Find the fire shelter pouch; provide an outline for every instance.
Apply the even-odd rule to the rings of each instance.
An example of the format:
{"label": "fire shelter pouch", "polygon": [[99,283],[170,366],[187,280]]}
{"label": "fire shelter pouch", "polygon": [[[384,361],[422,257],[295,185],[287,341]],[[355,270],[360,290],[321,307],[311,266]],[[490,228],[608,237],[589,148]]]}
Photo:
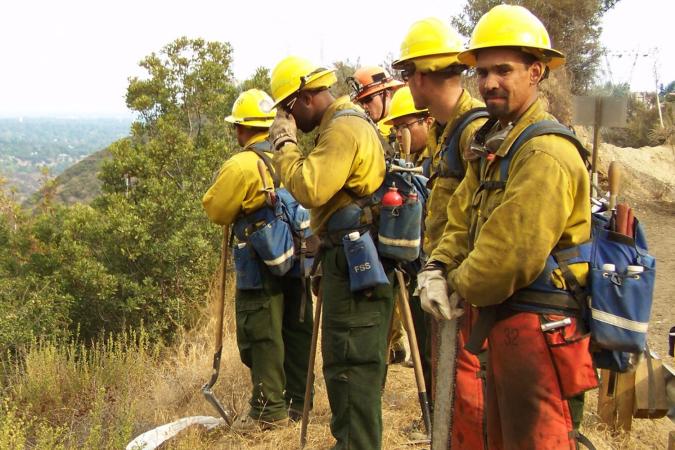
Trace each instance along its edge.
{"label": "fire shelter pouch", "polygon": [[380,213],[377,248],[381,256],[401,262],[408,262],[413,261],[419,257],[421,237],[422,205],[421,201],[408,199],[401,206],[381,206]]}
{"label": "fire shelter pouch", "polygon": [[282,276],[286,274],[293,266],[296,260],[294,244],[292,232],[289,224],[284,220],[282,214],[275,214],[270,210],[270,212],[264,225],[249,235],[248,239],[248,243],[252,246],[273,275]]}
{"label": "fire shelter pouch", "polygon": [[245,243],[240,243],[234,247],[233,253],[234,261],[236,272],[236,287],[240,290],[250,290],[263,288],[259,264],[257,256],[250,246]]}
{"label": "fire shelter pouch", "polygon": [[[566,326],[543,332],[558,378],[562,396],[568,399],[594,388],[599,384],[593,364],[593,359],[590,352],[590,333],[581,333],[577,326],[576,319],[572,319],[572,323]],[[564,318],[558,315],[550,317],[542,314],[543,321],[554,321]]]}
{"label": "fire shelter pouch", "polygon": [[343,237],[343,247],[345,254],[348,268],[351,292],[356,292],[383,284],[390,284],[379,257],[370,233],[366,231],[353,240],[350,237],[351,233]]}

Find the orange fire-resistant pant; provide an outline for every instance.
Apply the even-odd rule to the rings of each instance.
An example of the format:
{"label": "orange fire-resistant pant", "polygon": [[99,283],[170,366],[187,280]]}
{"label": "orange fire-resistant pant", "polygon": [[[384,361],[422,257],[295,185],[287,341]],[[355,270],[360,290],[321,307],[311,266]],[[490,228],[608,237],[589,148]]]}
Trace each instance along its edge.
{"label": "orange fire-resistant pant", "polygon": [[[455,369],[455,384],[451,438],[451,450],[486,450],[486,420],[484,404],[485,382],[485,361],[481,367],[480,358],[484,360],[485,353],[479,357],[467,351],[464,347],[477,317],[477,309],[465,304],[465,313],[459,320],[459,328]],[[432,346],[432,362],[434,366],[437,360],[437,346],[435,342]],[[432,327],[436,328],[436,321],[432,321]],[[436,375],[435,366],[431,372]],[[436,336],[436,330],[434,329],[432,336]],[[435,376],[432,382],[435,386],[436,381]],[[486,343],[483,350],[487,349]],[[434,398],[434,402],[440,401]]]}
{"label": "orange fire-resistant pant", "polygon": [[568,399],[597,386],[597,380],[589,350],[589,336],[577,328],[577,319],[573,317],[570,325],[545,332],[541,328],[542,323],[560,320],[565,316],[525,312],[518,312],[495,323],[488,336],[489,351],[487,373],[487,391],[486,395],[488,444],[489,450],[541,450],[576,449],[572,420]]}

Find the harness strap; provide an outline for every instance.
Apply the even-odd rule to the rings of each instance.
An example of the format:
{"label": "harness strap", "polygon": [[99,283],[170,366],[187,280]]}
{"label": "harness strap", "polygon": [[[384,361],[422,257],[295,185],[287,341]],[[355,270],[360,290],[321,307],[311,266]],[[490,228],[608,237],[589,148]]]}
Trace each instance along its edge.
{"label": "harness strap", "polygon": [[460,142],[461,136],[467,126],[475,120],[489,117],[486,107],[478,107],[465,112],[455,120],[451,130],[448,134],[442,148],[440,161],[434,175],[446,178],[454,178],[459,180],[463,179],[466,171],[460,153]]}
{"label": "harness strap", "polygon": [[[273,185],[275,189],[279,188],[280,184],[280,178],[274,169],[273,163],[271,159],[265,152],[265,151],[270,149],[270,145],[267,141],[263,141],[265,142],[258,143],[246,149],[246,150],[254,152],[256,155],[262,159],[273,180]],[[267,144],[266,146],[263,144]]]}

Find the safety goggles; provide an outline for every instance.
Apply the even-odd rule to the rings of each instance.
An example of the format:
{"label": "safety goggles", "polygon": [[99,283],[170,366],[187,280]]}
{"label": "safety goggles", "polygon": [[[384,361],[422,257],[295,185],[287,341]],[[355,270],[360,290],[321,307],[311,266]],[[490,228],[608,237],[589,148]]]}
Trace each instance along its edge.
{"label": "safety goggles", "polygon": [[403,81],[406,82],[412,77],[416,70],[416,68],[414,64],[409,64],[401,69],[400,71],[400,75]]}
{"label": "safety goggles", "polygon": [[398,125],[392,126],[392,130],[396,133],[402,132],[403,129],[408,129],[410,132],[410,127],[416,124],[421,123],[425,120],[425,117],[421,117],[411,122],[410,122]]}

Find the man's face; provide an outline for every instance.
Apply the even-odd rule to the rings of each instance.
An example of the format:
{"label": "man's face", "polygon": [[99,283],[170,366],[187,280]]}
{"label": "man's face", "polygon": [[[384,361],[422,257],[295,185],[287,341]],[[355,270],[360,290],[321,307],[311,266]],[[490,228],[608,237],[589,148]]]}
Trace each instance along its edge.
{"label": "man's face", "polygon": [[388,112],[383,110],[385,109],[384,98],[387,94],[387,91],[380,91],[373,94],[358,100],[358,102],[363,108],[370,118],[376,121],[381,120]]}
{"label": "man's face", "polygon": [[423,80],[424,74],[420,72],[416,71],[410,75],[407,81],[413,100],[416,109],[427,109],[429,106],[429,102],[427,98],[427,94],[425,91]]}
{"label": "man's face", "polygon": [[484,100],[489,114],[503,122],[513,121],[520,117],[536,98],[538,81],[543,74],[543,65],[540,61],[527,65],[521,51],[507,48],[491,48],[480,50],[476,56],[476,68],[477,80],[480,93]]}
{"label": "man's face", "polygon": [[432,121],[431,118],[418,115],[408,115],[394,119],[392,122],[393,127],[396,134],[397,141],[402,145],[402,132],[406,127],[410,132],[411,138],[410,153],[415,154],[423,151],[426,146],[427,136],[429,126]]}
{"label": "man's face", "polygon": [[296,123],[297,128],[306,133],[311,131],[317,126],[312,119],[312,103],[313,95],[309,92],[304,91],[299,93],[295,99],[290,102],[290,107],[288,106],[289,102],[286,103],[283,108],[292,115]]}

